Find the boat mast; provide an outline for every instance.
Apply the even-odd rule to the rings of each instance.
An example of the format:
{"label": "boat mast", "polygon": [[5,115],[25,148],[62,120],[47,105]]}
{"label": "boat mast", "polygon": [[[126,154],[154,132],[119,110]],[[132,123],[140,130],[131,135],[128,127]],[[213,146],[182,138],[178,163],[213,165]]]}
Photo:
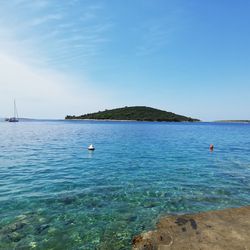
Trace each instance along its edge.
{"label": "boat mast", "polygon": [[16,101],[14,99],[14,118],[17,118],[18,120],[18,114],[16,105]]}

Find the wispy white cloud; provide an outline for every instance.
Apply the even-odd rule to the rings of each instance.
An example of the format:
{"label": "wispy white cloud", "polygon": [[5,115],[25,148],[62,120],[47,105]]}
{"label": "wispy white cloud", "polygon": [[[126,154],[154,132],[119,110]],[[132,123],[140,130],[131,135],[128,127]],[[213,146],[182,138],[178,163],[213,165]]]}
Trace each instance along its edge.
{"label": "wispy white cloud", "polygon": [[37,18],[34,19],[29,21],[29,23],[31,26],[35,26],[43,24],[51,21],[55,21],[56,19],[56,21],[61,20],[63,16],[60,14],[52,14],[48,15]]}
{"label": "wispy white cloud", "polygon": [[136,38],[138,43],[136,49],[136,55],[141,56],[145,55],[149,55],[157,52],[164,48],[170,43],[172,42],[176,32],[182,28],[183,22],[183,18],[184,10],[179,6],[175,6],[174,8],[169,8],[166,12],[166,14],[163,18],[162,14],[160,17],[155,16],[152,18],[147,19],[147,21],[142,24],[137,25],[135,28],[135,32],[141,36]]}
{"label": "wispy white cloud", "polygon": [[[67,60],[71,61],[73,57],[81,63],[83,63],[83,60],[88,61],[88,57],[94,57],[101,53],[102,46],[110,40],[107,37],[107,32],[112,28],[112,24],[109,20],[102,18],[99,14],[102,9],[102,5],[98,4],[87,4],[83,5],[82,1],[78,1],[68,2],[39,0],[35,1],[21,0],[16,0],[10,5],[6,4],[4,7],[7,11],[2,11],[0,21],[0,34],[3,27],[8,34],[3,41],[0,40],[0,44],[9,44],[4,48],[12,54],[13,47],[29,51],[29,57],[32,51],[34,57],[39,54],[41,62],[42,58],[45,64],[52,61],[54,65],[66,64]],[[60,59],[62,54],[64,55],[61,62]],[[16,15],[17,11],[20,14]],[[66,55],[70,56],[67,59]],[[83,55],[82,59],[80,55]]]}
{"label": "wispy white cloud", "polygon": [[161,20],[157,22],[151,23],[147,26],[143,27],[142,31],[143,35],[142,40],[144,41],[138,47],[137,45],[137,50],[136,54],[139,55],[148,55],[159,50],[168,43],[171,38],[171,36],[173,32],[172,27],[168,27],[161,23]]}
{"label": "wispy white cloud", "polygon": [[20,109],[20,116],[24,117],[47,118],[62,118],[67,114],[79,113],[78,114],[91,111],[93,107],[98,108],[103,99],[87,80],[81,83],[81,88],[71,83],[76,83],[78,80],[62,73],[47,69],[39,70],[36,68],[19,61],[19,60],[10,56],[0,52],[0,73],[1,79],[0,88],[0,116],[7,116],[11,114],[12,106],[7,106],[15,97],[18,101]]}
{"label": "wispy white cloud", "polygon": [[13,0],[11,1],[3,1],[1,2],[5,2],[5,6],[10,8],[10,12],[11,10],[12,9],[18,9],[27,10],[35,12],[42,10],[43,10],[49,7],[53,1],[47,0]]}
{"label": "wispy white cloud", "polygon": [[16,5],[24,5],[24,4],[26,5],[38,7],[43,7],[48,5],[50,1],[48,0],[32,0],[34,1],[26,0],[13,0],[12,3]]}
{"label": "wispy white cloud", "polygon": [[[101,7],[92,5],[84,10],[79,10],[79,5],[83,1],[66,2],[56,1],[40,1],[14,0],[12,3],[6,2],[0,12],[0,117],[10,115],[12,106],[6,104],[16,98],[19,104],[21,116],[42,118],[62,118],[68,114],[80,114],[98,109],[105,102],[102,97],[104,94],[108,94],[96,87],[92,80],[87,80],[87,75],[82,68],[79,69],[80,73],[73,77],[71,73],[72,65],[81,65],[100,53],[102,44],[107,43],[106,33],[112,25],[107,21],[100,18],[97,13]],[[65,69],[64,71],[57,69]]]}

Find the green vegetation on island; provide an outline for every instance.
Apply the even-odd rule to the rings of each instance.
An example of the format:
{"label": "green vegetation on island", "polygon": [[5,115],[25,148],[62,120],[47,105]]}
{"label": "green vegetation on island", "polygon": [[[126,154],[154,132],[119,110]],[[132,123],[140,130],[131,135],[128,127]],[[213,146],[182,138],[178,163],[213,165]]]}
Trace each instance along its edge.
{"label": "green vegetation on island", "polygon": [[95,113],[91,113],[78,116],[72,115],[74,116],[68,115],[64,118],[67,119],[86,119],[107,120],[123,120],[146,121],[156,121],[179,122],[189,122],[200,121],[197,119],[193,119],[193,118],[180,115],[174,113],[161,110],[149,107],[141,106],[132,106],[134,107],[130,107],[118,108],[109,110],[101,111]]}

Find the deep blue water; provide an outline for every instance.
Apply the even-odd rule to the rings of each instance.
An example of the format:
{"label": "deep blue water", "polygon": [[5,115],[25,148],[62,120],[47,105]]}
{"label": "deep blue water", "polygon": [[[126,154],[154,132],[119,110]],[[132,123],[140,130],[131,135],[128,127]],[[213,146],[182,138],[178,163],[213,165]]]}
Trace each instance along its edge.
{"label": "deep blue water", "polygon": [[[246,205],[250,205],[250,124],[200,123],[108,122],[59,121],[55,122],[21,122],[14,124],[0,121],[0,249],[100,249],[104,250],[121,249],[130,249],[130,242],[134,235],[153,228],[160,216],[175,213],[190,213]],[[95,152],[88,152],[87,147],[92,142],[96,148]],[[212,142],[215,146],[214,152],[209,152],[209,146]]]}

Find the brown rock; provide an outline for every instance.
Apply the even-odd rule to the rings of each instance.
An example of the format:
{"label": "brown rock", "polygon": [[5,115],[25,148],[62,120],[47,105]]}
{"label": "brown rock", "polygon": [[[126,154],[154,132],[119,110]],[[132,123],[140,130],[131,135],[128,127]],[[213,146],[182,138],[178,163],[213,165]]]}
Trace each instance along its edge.
{"label": "brown rock", "polygon": [[195,214],[176,216],[171,216],[162,218],[157,225],[157,230],[144,233],[138,236],[134,237],[132,250],[189,250],[187,249],[194,250],[245,250],[250,249],[250,206],[237,208],[206,212]]}

